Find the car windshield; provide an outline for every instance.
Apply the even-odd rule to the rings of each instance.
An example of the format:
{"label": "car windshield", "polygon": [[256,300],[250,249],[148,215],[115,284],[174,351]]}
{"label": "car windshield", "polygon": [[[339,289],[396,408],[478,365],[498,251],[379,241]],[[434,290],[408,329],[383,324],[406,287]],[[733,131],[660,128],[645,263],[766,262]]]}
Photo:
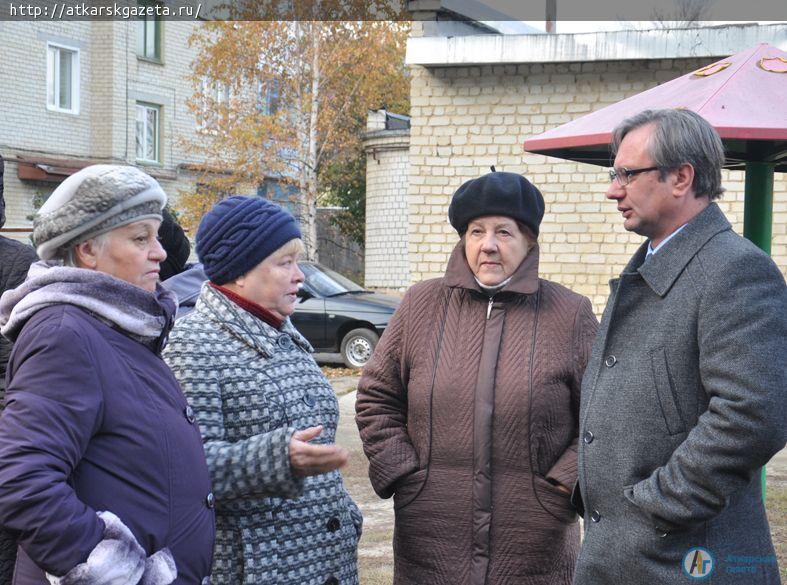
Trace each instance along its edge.
{"label": "car windshield", "polygon": [[299,265],[305,276],[306,283],[318,296],[325,297],[337,296],[342,294],[364,292],[363,288],[345,277],[323,266],[309,263],[300,263]]}

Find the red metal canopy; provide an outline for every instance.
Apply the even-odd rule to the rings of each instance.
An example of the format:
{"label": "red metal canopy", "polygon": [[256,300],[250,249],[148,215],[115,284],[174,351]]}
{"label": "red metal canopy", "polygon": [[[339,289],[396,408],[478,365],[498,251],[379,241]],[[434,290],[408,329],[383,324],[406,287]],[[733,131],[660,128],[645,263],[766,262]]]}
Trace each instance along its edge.
{"label": "red metal canopy", "polygon": [[610,165],[609,145],[613,128],[624,119],[646,109],[687,108],[699,113],[717,129],[725,144],[728,168],[742,167],[746,161],[775,162],[775,171],[787,171],[787,59],[787,53],[764,43],[584,116],[525,141],[523,148],[527,151],[577,161],[606,166]]}

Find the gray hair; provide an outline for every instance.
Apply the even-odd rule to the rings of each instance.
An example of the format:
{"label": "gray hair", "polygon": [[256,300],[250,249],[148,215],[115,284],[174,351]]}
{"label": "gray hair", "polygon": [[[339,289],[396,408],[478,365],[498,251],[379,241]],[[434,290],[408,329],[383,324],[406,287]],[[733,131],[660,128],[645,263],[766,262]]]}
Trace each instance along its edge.
{"label": "gray hair", "polygon": [[694,169],[693,189],[696,197],[706,196],[711,200],[719,198],[725,190],[721,185],[721,172],[725,159],[724,147],[717,131],[703,118],[695,112],[685,109],[663,109],[659,110],[646,110],[625,120],[613,130],[612,153],[616,154],[621,142],[628,133],[645,125],[654,124],[655,130],[647,147],[654,164],[660,167],[659,180],[664,181],[668,171],[677,169],[683,164],[689,163]]}
{"label": "gray hair", "polygon": [[[68,267],[80,267],[77,260],[76,247],[80,244],[75,244],[58,250],[53,260],[60,261],[63,266]],[[92,241],[96,250],[100,252],[106,244],[110,234],[110,232],[106,232],[85,241]]]}

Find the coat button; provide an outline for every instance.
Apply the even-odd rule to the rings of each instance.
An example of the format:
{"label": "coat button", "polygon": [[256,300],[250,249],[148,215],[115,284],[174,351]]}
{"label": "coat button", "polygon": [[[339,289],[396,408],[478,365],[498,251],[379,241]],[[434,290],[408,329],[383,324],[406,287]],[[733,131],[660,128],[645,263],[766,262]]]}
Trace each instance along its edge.
{"label": "coat button", "polygon": [[314,407],[316,403],[316,402],[315,398],[311,395],[310,394],[306,394],[303,398],[304,403],[309,407]]}
{"label": "coat button", "polygon": [[605,358],[604,362],[605,366],[610,368],[614,366],[617,362],[617,358],[613,355],[610,355]]}
{"label": "coat button", "polygon": [[339,530],[340,526],[340,522],[338,518],[334,517],[328,521],[327,525],[327,529],[331,532],[335,532]]}
{"label": "coat button", "polygon": [[212,492],[210,492],[206,497],[206,505],[209,509],[213,509],[215,506],[215,498]]}
{"label": "coat button", "polygon": [[593,432],[589,431],[585,431],[584,435],[583,436],[583,440],[585,444],[589,444],[593,442],[594,438]]}
{"label": "coat button", "polygon": [[210,585],[210,578],[208,577],[204,577],[201,581],[200,585]]}
{"label": "coat button", "polygon": [[288,349],[292,348],[292,341],[288,335],[282,335],[277,338],[277,344],[280,348],[284,349]]}
{"label": "coat button", "polygon": [[338,585],[339,583],[338,579],[337,578],[332,576],[325,581],[325,585]]}
{"label": "coat button", "polygon": [[601,517],[600,512],[599,514],[598,510],[593,510],[590,515],[592,521],[596,523],[600,521]]}
{"label": "coat button", "polygon": [[187,420],[190,424],[194,424],[196,420],[196,417],[194,412],[191,406],[187,406],[184,411],[185,416]]}

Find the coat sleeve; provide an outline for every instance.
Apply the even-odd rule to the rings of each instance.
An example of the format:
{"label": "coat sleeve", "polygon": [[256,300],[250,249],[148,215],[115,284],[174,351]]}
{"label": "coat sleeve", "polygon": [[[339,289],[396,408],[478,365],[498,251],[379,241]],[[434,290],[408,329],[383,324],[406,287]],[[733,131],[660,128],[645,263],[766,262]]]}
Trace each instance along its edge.
{"label": "coat sleeve", "polygon": [[93,435],[99,430],[102,413],[102,389],[95,365],[96,358],[84,336],[62,324],[50,325],[44,322],[22,333],[17,341],[18,349],[11,364],[6,407],[0,419],[0,524],[18,537],[19,543],[33,561],[50,574],[62,575],[85,560],[102,537],[104,527],[96,512],[81,502],[67,481],[82,458]]}
{"label": "coat sleeve", "polygon": [[265,497],[293,498],[302,495],[305,480],[294,475],[290,464],[289,443],[296,429],[289,427],[281,427],[236,441],[227,440],[224,421],[222,379],[217,373],[222,367],[211,358],[210,348],[197,342],[189,343],[187,333],[173,336],[163,355],[179,382],[190,404],[194,410],[201,432],[214,495],[219,500]]}
{"label": "coat sleeve", "polygon": [[356,406],[356,419],[366,456],[369,460],[369,474],[372,485],[377,494],[383,498],[391,497],[396,490],[396,482],[419,469],[419,458],[407,432],[407,382],[403,377],[408,369],[408,364],[403,364],[404,357],[403,346],[406,342],[408,318],[412,294],[408,293],[394,314],[370,360],[364,368],[358,387]]}
{"label": "coat sleeve", "polygon": [[578,436],[580,395],[582,380],[586,366],[591,354],[592,347],[598,327],[598,322],[593,312],[590,300],[583,297],[579,305],[574,321],[573,344],[573,360],[572,376],[570,381],[571,401],[571,415],[574,421],[575,435],[571,443],[547,474],[547,478],[571,489],[577,479],[578,473]]}
{"label": "coat sleeve", "polygon": [[[0,255],[0,263],[1,287],[0,294],[6,291],[17,287],[25,280],[29,267],[37,258],[35,252],[31,246],[9,244],[0,247],[3,251]],[[5,381],[7,364],[9,360],[12,347],[12,343],[0,334],[0,402],[2,402],[2,392],[5,388]]]}
{"label": "coat sleeve", "polygon": [[787,353],[787,290],[782,275],[768,257],[758,254],[748,254],[735,262],[734,267],[709,281],[700,302],[698,333],[700,380],[709,399],[708,409],[700,415],[697,423],[664,466],[658,468],[646,479],[636,484],[626,495],[648,515],[657,527],[668,530],[691,527],[711,519],[722,511],[733,494],[746,486],[772,456],[785,446],[785,409],[784,390],[787,386],[787,369],[784,364]]}

